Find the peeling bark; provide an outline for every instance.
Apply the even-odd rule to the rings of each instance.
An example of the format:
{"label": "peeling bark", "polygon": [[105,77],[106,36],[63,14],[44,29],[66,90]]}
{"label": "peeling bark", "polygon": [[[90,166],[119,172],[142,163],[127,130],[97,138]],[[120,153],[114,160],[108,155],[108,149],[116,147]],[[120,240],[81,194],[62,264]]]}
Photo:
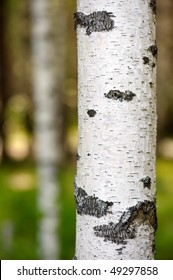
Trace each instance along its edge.
{"label": "peeling bark", "polygon": [[114,21],[112,20],[113,14],[105,11],[96,11],[98,12],[94,12],[88,15],[83,14],[85,13],[79,12],[78,12],[74,14],[75,24],[75,30],[79,24],[80,27],[82,27],[86,28],[86,34],[89,35],[93,32],[109,31],[113,29],[114,27]]}

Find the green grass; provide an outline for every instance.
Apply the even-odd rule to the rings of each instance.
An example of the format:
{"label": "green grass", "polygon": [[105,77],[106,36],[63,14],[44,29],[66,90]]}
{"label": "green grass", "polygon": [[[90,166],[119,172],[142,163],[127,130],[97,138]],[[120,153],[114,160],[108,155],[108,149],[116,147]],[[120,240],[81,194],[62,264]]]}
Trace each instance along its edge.
{"label": "green grass", "polygon": [[74,190],[73,185],[75,173],[74,169],[64,168],[66,169],[61,170],[59,175],[59,179],[61,184],[61,194],[60,198],[61,204],[61,224],[60,228],[61,252],[60,259],[65,260],[69,260],[73,258],[74,257],[75,237],[75,226],[76,228],[75,219],[75,206],[73,190]]}
{"label": "green grass", "polygon": [[[0,259],[38,259],[37,250],[38,246],[37,241],[37,227],[39,222],[40,214],[37,208],[36,198],[37,194],[37,178],[34,165],[30,164],[25,164],[15,164],[1,165],[0,168]],[[62,168],[59,173],[60,186],[61,186],[59,199],[60,209],[59,233],[57,233],[57,238],[60,234],[59,240],[61,253],[59,258],[63,259],[72,259],[74,255],[75,231],[75,205],[73,195],[73,188],[74,168]]]}
{"label": "green grass", "polygon": [[[35,236],[38,217],[36,206],[36,197],[35,174],[34,167],[29,166],[24,164],[20,165],[11,164],[6,166],[0,166],[0,222],[1,226],[0,237],[0,259],[36,259],[36,240]],[[27,186],[25,181],[21,181],[26,179],[26,174],[32,179]]]}
{"label": "green grass", "polygon": [[[26,163],[16,164],[1,165],[0,168],[0,259],[38,259],[36,234],[40,215],[36,206],[37,186],[36,181],[37,181],[35,168],[33,164]],[[157,159],[157,202],[158,228],[156,238],[156,259],[173,259],[173,173],[173,162],[161,159]],[[73,195],[74,168],[68,167],[63,167],[59,173],[59,178],[61,187],[59,200],[60,208],[60,218],[59,235],[61,250],[60,259],[69,260],[74,256],[75,238],[75,205]]]}
{"label": "green grass", "polygon": [[158,228],[156,238],[156,259],[173,260],[173,161],[164,160],[162,159],[158,159],[157,162],[157,208],[158,224]]}

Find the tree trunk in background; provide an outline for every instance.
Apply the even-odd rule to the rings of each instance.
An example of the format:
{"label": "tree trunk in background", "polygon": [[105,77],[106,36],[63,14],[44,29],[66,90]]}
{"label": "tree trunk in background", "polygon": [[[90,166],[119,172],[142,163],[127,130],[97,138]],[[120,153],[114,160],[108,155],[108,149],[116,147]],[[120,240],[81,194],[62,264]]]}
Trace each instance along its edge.
{"label": "tree trunk in background", "polygon": [[79,122],[77,175],[75,179],[75,193],[77,212],[76,259],[153,259],[155,250],[155,232],[157,224],[156,217],[155,195],[156,191],[155,186],[156,113],[156,64],[157,50],[155,32],[155,24],[156,2],[148,0],[141,1],[135,0],[99,0],[78,0],[77,11],[75,15],[78,43],[78,114]]}
{"label": "tree trunk in background", "polygon": [[2,143],[2,151],[0,151],[1,157],[3,161],[7,160],[8,158],[5,147],[6,142],[5,121],[5,112],[10,93],[11,89],[10,88],[10,78],[9,80],[10,74],[9,59],[8,48],[8,44],[6,36],[6,31],[7,33],[6,27],[7,23],[6,4],[4,0],[2,2],[1,0],[0,17],[0,136]]}
{"label": "tree trunk in background", "polygon": [[[173,41],[172,37],[173,33],[173,0],[167,0],[163,1],[161,0],[157,0],[158,11],[157,20],[157,41],[159,46],[158,61],[158,75],[157,82],[158,80],[157,89],[158,87],[157,94],[157,102],[158,120],[159,118],[158,125],[157,137],[158,143],[158,149],[160,154],[164,156],[166,155],[163,149],[163,144],[162,140],[167,137],[172,138],[173,132],[173,110],[172,106],[173,100],[173,78],[172,80],[173,72]],[[169,156],[171,156],[170,152],[168,152]]]}
{"label": "tree trunk in background", "polygon": [[57,229],[59,218],[58,214],[57,203],[59,188],[56,177],[57,173],[57,166],[62,159],[63,146],[61,141],[62,129],[61,95],[60,94],[64,72],[64,23],[64,12],[61,6],[63,2],[54,0],[50,1],[46,0],[32,0],[33,38],[34,86],[35,121],[35,152],[38,165],[39,183],[39,192],[38,190],[39,206],[43,216],[40,223],[38,236],[40,245],[41,258],[48,259],[56,259],[59,253],[59,245],[57,239]]}

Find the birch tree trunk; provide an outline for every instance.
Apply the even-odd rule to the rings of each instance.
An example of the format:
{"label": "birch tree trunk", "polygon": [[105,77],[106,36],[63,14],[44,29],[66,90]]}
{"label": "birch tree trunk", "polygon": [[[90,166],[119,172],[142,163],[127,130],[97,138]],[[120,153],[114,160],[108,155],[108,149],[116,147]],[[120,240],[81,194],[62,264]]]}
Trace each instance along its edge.
{"label": "birch tree trunk", "polygon": [[33,21],[33,51],[34,79],[34,90],[35,118],[35,149],[38,166],[39,182],[39,189],[38,193],[39,201],[39,207],[42,213],[43,217],[40,224],[38,237],[40,245],[40,250],[41,256],[45,259],[56,259],[59,253],[57,237],[58,215],[57,203],[59,186],[57,184],[57,164],[61,161],[63,148],[61,140],[62,132],[62,125],[61,98],[60,93],[64,72],[64,19],[64,13],[61,6],[63,2],[54,0],[33,0],[31,9]]}
{"label": "birch tree trunk", "polygon": [[156,64],[157,50],[155,32],[156,1],[148,0],[99,0],[77,0],[77,12],[75,16],[75,23],[77,30],[78,52],[78,121],[79,125],[77,175],[75,179],[75,195],[77,210],[76,243],[76,259],[153,259],[155,251],[155,232],[157,225],[155,199],[155,159],[156,137]]}

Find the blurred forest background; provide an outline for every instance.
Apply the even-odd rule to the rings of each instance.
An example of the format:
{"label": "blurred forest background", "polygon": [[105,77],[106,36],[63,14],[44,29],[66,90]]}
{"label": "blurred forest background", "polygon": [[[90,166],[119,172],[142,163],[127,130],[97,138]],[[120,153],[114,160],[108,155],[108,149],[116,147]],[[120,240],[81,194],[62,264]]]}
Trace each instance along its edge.
{"label": "blurred forest background", "polygon": [[[58,86],[54,85],[54,101],[51,106],[50,113],[55,112],[55,117],[51,125],[49,117],[45,127],[38,132],[39,125],[45,124],[38,121],[40,115],[35,112],[41,107],[43,94],[37,98],[36,94],[38,86],[36,78],[40,63],[37,54],[33,55],[34,50],[36,50],[35,43],[37,31],[33,32],[33,25],[39,23],[33,20],[33,0],[1,0],[0,11],[0,259],[39,259],[46,258],[43,247],[43,256],[39,249],[40,244],[52,233],[48,232],[43,236],[39,233],[44,224],[40,225],[43,218],[44,206],[47,202],[43,200],[39,202],[41,174],[48,174],[43,163],[38,173],[40,160],[46,160],[47,154],[44,159],[40,158],[38,145],[43,146],[43,151],[49,151],[51,144],[39,144],[35,142],[45,140],[44,132],[49,130],[49,125],[58,135],[57,147],[53,147],[54,160],[48,155],[51,164],[54,171],[52,173],[56,181],[58,190],[56,196],[57,214],[49,227],[56,228],[56,238],[51,242],[56,242],[57,254],[59,259],[72,259],[74,255],[75,239],[75,205],[73,197],[73,181],[75,176],[77,141],[77,62],[76,35],[74,30],[73,15],[76,9],[76,0],[49,0],[49,10],[55,2],[64,4],[60,6],[53,6],[55,17],[58,21],[52,24],[52,35],[44,38],[44,44],[47,40],[51,45],[51,39],[54,46],[53,55],[49,61],[56,61],[60,71],[56,77]],[[156,259],[173,259],[173,0],[157,0],[157,42],[159,51],[158,56],[157,99],[158,116],[157,161],[157,193],[158,227],[156,239]],[[61,111],[53,112],[56,107]],[[62,58],[62,62],[58,61],[58,56]],[[39,140],[38,133],[43,140]],[[49,212],[49,205],[45,207]],[[57,158],[60,152],[62,157]]]}

